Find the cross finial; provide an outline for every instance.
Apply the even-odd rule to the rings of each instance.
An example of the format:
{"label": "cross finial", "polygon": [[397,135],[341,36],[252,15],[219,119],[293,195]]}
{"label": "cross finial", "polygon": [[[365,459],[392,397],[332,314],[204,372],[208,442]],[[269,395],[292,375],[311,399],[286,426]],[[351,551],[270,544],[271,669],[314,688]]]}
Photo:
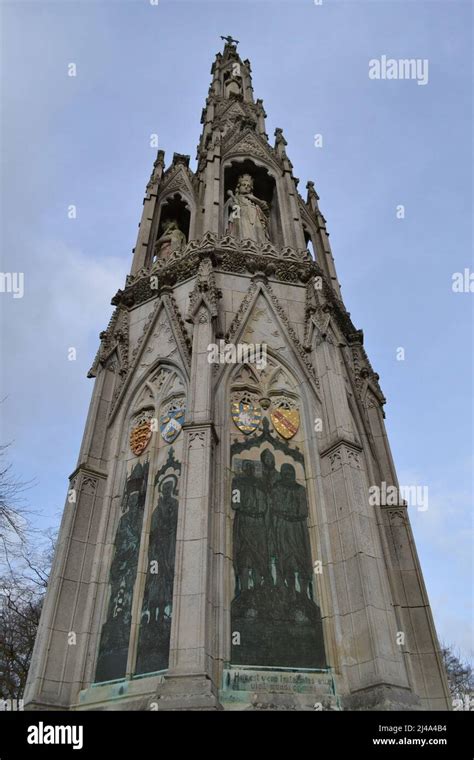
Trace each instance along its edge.
{"label": "cross finial", "polygon": [[232,36],[222,36],[221,34],[221,39],[226,41],[229,45],[231,45],[235,47],[239,44],[239,41],[232,38]]}

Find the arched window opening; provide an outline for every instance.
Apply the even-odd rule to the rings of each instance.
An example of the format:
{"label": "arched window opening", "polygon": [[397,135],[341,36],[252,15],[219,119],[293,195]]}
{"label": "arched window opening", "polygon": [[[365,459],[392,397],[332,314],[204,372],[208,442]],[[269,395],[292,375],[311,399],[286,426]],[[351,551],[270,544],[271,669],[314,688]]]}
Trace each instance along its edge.
{"label": "arched window opening", "polygon": [[304,228],[304,234],[306,245],[306,247],[314,261],[318,261],[316,252],[311,236],[307,230],[308,229]]}

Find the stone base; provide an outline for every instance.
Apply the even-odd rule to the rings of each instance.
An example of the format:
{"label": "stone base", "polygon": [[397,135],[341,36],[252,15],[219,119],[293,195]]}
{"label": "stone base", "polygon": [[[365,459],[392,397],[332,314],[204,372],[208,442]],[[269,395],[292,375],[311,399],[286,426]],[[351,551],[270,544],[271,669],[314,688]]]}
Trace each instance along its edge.
{"label": "stone base", "polygon": [[206,675],[165,675],[163,683],[158,686],[155,696],[149,701],[147,709],[162,711],[209,711],[222,710],[223,708],[218,699],[217,692],[211,680]]}
{"label": "stone base", "polygon": [[71,708],[75,710],[122,711],[134,710],[143,711],[149,709],[148,704],[153,698],[159,685],[164,682],[164,674],[155,674],[147,677],[128,679],[107,683],[94,684],[79,692],[77,703]]}
{"label": "stone base", "polygon": [[70,706],[66,705],[51,704],[43,702],[36,702],[32,701],[25,704],[24,711],[46,711],[50,712],[57,711],[68,711],[71,709]]}
{"label": "stone base", "polygon": [[420,699],[410,690],[383,684],[355,692],[349,695],[342,697],[342,709],[346,711],[417,711],[423,709]]}
{"label": "stone base", "polygon": [[341,710],[336,692],[334,680],[330,672],[299,671],[289,669],[242,667],[231,665],[225,669],[223,677],[223,686],[219,694],[221,702],[225,710],[235,710],[304,711],[326,711]]}

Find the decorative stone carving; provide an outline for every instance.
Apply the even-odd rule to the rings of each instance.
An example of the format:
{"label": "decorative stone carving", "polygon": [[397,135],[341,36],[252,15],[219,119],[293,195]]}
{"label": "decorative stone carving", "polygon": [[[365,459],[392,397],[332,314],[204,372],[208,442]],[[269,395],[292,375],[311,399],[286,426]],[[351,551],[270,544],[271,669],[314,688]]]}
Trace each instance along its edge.
{"label": "decorative stone carving", "polygon": [[153,418],[154,412],[152,407],[148,408],[142,409],[133,415],[130,421],[130,428],[133,428],[146,422]]}
{"label": "decorative stone carving", "polygon": [[205,444],[205,431],[190,431],[189,436],[189,448],[204,448]]}
{"label": "decorative stone carving", "polygon": [[347,449],[347,456],[348,462],[354,466],[359,469],[361,468],[359,455],[356,451],[349,449]]}
{"label": "decorative stone carving", "polygon": [[[183,319],[180,314],[174,298],[171,294],[163,294],[162,299],[166,309],[165,325],[170,335],[177,336],[186,367],[189,369],[190,365],[191,347],[191,341],[186,331]],[[150,313],[146,320],[140,337],[137,342],[132,354],[128,371],[133,371],[136,364],[141,347],[149,332],[150,326],[156,316],[156,312],[160,307],[160,301],[157,301],[155,307]],[[111,415],[114,413],[117,401],[123,388],[128,373],[124,373],[120,383],[117,384],[112,401]],[[174,329],[173,332],[168,323],[168,317]]]}
{"label": "decorative stone carving", "polygon": [[192,197],[194,197],[193,183],[194,176],[189,167],[182,163],[175,163],[170,166],[163,175],[160,187],[160,199],[172,193],[177,190],[183,190]]}
{"label": "decorative stone carving", "polygon": [[248,174],[244,174],[239,177],[235,193],[229,192],[229,200],[226,205],[227,213],[227,233],[232,236],[244,241],[252,240],[258,244],[266,243],[269,239],[268,224],[269,207],[267,203],[253,194],[253,178]]}
{"label": "decorative stone carving", "polygon": [[158,184],[161,177],[164,165],[164,151],[159,150],[157,155],[157,159],[155,160],[152,173],[149,181],[146,188],[148,194],[157,189]]}
{"label": "decorative stone carving", "polygon": [[[259,399],[259,394],[258,390],[254,391],[244,390],[246,391],[239,390],[237,391],[232,391],[230,399],[232,404],[236,403],[237,404],[241,402],[247,404],[251,404],[253,405],[257,403]],[[235,382],[239,382],[242,378],[235,378]],[[246,366],[244,364],[244,369]]]}
{"label": "decorative stone carving", "polygon": [[379,408],[380,405],[376,400],[372,393],[368,393],[366,397],[366,406],[368,409],[373,408]]}
{"label": "decorative stone carving", "polygon": [[328,457],[331,469],[332,472],[344,465],[349,465],[357,469],[362,469],[360,451],[352,446],[343,441],[330,448],[321,454],[322,457]]}
{"label": "decorative stone carving", "polygon": [[263,286],[270,297],[275,309],[286,326],[288,333],[292,341],[292,345],[296,348],[308,372],[314,381],[317,387],[319,388],[319,379],[316,374],[314,367],[308,355],[298,338],[294,329],[290,324],[287,316],[278,301],[270,285]]}
{"label": "decorative stone carving", "polygon": [[223,159],[235,155],[253,156],[273,165],[274,169],[277,171],[282,171],[282,164],[275,152],[260,136],[255,133],[254,128],[247,128],[243,133],[239,124],[231,132],[227,133],[223,141],[221,148]]}
{"label": "decorative stone carving", "polygon": [[252,281],[236,313],[228,331],[226,334],[225,338],[227,342],[233,341],[237,331],[241,325],[243,320],[243,317],[247,312],[257,290],[257,284]]}
{"label": "decorative stone carving", "polygon": [[394,526],[405,525],[407,519],[405,510],[400,509],[398,510],[387,510],[390,522]]}
{"label": "decorative stone carving", "polygon": [[204,301],[212,317],[217,317],[219,312],[218,307],[218,302],[220,297],[220,293],[216,285],[212,259],[206,255],[201,261],[199,265],[198,274],[194,287],[190,295],[190,304],[188,314],[188,321],[192,321],[200,303]]}
{"label": "decorative stone carving", "polygon": [[331,454],[330,454],[329,458],[331,469],[333,472],[338,469],[342,466],[342,456],[340,451],[337,451]]}
{"label": "decorative stone carving", "polygon": [[116,352],[120,367],[120,374],[127,373],[129,356],[128,355],[129,343],[128,336],[128,312],[124,305],[118,304],[112,315],[106,330],[100,333],[101,343],[93,364],[88,373],[88,377],[95,377],[99,366],[107,366],[107,362],[114,352]]}
{"label": "decorative stone carving", "polygon": [[81,485],[83,490],[88,489],[92,491],[93,492],[96,490],[98,481],[97,478],[96,478],[89,476],[84,476]]}
{"label": "decorative stone carving", "polygon": [[[186,237],[179,227],[176,221],[170,221],[166,223],[164,232],[156,242],[154,250],[156,258],[159,260],[165,260],[172,254],[181,254],[186,245]],[[152,272],[154,271],[155,267],[153,267]]]}
{"label": "decorative stone carving", "polygon": [[162,296],[163,301],[168,309],[168,315],[180,346],[182,355],[186,366],[189,369],[191,361],[192,341],[187,331],[185,323],[174,297],[172,293],[167,293]]}

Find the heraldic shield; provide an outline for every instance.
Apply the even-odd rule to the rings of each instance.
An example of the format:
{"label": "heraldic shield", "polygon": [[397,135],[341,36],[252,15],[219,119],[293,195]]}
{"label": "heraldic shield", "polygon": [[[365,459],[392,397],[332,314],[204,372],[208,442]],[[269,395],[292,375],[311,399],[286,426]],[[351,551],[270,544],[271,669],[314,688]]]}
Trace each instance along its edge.
{"label": "heraldic shield", "polygon": [[185,417],[185,401],[181,402],[174,402],[160,418],[160,430],[162,437],[166,443],[172,443],[177,437],[181,431]]}
{"label": "heraldic shield", "polygon": [[281,407],[272,412],[270,416],[273,424],[278,433],[285,439],[290,439],[297,433],[300,423],[300,417],[299,412],[296,408],[291,410]]}
{"label": "heraldic shield", "polygon": [[133,428],[130,434],[130,450],[138,457],[147,447],[152,435],[151,424],[151,420],[146,420]]}
{"label": "heraldic shield", "polygon": [[260,424],[262,417],[262,413],[261,409],[253,404],[254,403],[239,401],[241,402],[232,402],[231,408],[232,418],[237,428],[247,435],[256,431]]}

